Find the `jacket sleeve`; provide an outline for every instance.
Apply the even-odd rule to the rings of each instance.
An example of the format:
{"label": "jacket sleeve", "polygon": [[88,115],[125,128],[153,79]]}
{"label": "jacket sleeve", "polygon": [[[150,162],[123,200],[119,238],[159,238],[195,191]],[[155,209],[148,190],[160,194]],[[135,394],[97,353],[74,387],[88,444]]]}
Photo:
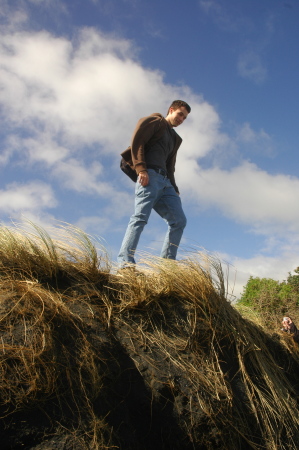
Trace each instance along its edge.
{"label": "jacket sleeve", "polygon": [[132,137],[131,146],[132,158],[133,166],[137,174],[141,171],[146,170],[145,153],[145,147],[146,145],[157,131],[159,129],[161,121],[161,116],[152,115],[144,118],[140,119],[137,124]]}

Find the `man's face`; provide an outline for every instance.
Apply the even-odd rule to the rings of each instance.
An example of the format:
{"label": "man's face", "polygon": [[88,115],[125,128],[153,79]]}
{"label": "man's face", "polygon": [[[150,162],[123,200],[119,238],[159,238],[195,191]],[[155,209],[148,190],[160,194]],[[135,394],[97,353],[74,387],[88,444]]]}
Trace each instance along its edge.
{"label": "man's face", "polygon": [[180,107],[176,109],[170,108],[167,116],[166,119],[171,127],[176,127],[183,123],[186,118],[187,118],[188,114],[188,112],[185,107]]}

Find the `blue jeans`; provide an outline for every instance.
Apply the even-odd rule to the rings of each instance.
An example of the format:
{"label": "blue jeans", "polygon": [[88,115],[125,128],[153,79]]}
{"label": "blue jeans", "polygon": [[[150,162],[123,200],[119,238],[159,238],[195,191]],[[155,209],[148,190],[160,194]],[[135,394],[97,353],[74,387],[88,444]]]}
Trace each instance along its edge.
{"label": "blue jeans", "polygon": [[144,227],[147,223],[153,208],[168,224],[168,229],[165,238],[160,256],[169,259],[176,259],[177,250],[186,224],[186,218],[182,208],[180,197],[176,192],[169,179],[151,169],[148,169],[149,179],[149,184],[143,187],[137,180],[135,190],[135,212],[131,217],[124,237],[118,257],[118,262],[121,267],[125,267],[126,263],[135,264],[134,254]]}

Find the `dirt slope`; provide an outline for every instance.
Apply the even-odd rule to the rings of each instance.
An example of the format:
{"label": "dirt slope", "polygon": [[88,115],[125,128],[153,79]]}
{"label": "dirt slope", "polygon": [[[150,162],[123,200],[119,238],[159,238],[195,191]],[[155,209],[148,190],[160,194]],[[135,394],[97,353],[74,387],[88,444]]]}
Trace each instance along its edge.
{"label": "dirt slope", "polygon": [[2,254],[0,286],[0,414],[1,449],[56,449],[60,450],[77,449],[170,450],[181,449],[299,449],[298,421],[299,367],[297,346],[282,336],[266,334],[260,327],[244,319],[225,298],[221,281],[217,284],[212,262],[208,268],[192,260],[181,263],[154,262],[143,274],[132,272],[114,275],[86,263],[66,265],[56,263],[55,270],[48,270],[34,258],[26,266],[17,259],[8,264],[7,255]]}

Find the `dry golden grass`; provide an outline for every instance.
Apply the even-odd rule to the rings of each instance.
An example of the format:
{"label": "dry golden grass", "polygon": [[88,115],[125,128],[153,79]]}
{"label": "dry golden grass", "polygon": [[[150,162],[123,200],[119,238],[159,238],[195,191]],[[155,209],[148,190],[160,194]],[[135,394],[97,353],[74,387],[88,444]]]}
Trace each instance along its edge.
{"label": "dry golden grass", "polygon": [[[183,434],[185,444],[173,448],[270,449],[297,449],[299,417],[296,413],[299,389],[296,372],[299,366],[298,350],[295,344],[278,337],[274,339],[262,329],[259,322],[247,320],[225,299],[225,279],[219,259],[197,252],[180,262],[147,257],[141,262],[141,272],[128,271],[118,275],[109,274],[111,265],[104,250],[99,251],[91,238],[78,229],[68,226],[62,227],[55,239],[34,224],[30,231],[0,227],[0,409],[2,417],[14,415],[16,411],[39,407],[42,412],[51,408],[52,420],[57,434],[67,432],[81,449],[132,448],[124,443],[120,425],[116,427],[116,414],[122,403],[113,399],[118,381],[136,369],[138,374],[129,390],[134,389],[139,377],[144,384],[152,409],[172,421]],[[128,402],[128,396],[121,401]]]}
{"label": "dry golden grass", "polygon": [[[221,422],[220,435],[225,427],[230,427],[231,442],[238,442],[238,435],[243,437],[252,448],[258,448],[254,427],[258,428],[267,449],[288,448],[297,448],[292,439],[292,431],[299,426],[299,416],[293,412],[297,409],[298,394],[275,359],[275,353],[269,346],[271,338],[267,339],[261,327],[256,326],[243,319],[240,315],[224,298],[224,282],[219,261],[198,254],[200,260],[204,257],[204,264],[200,265],[196,257],[180,263],[156,259],[144,262],[154,271],[146,273],[146,278],[136,276],[133,272],[127,275],[125,287],[119,291],[120,311],[126,310],[130,312],[126,315],[118,314],[117,326],[120,330],[126,323],[127,343],[132,352],[140,343],[151,350],[147,358],[148,363],[154,367],[157,355],[172,366],[171,374],[177,369],[192,386],[191,391],[197,398],[190,398],[187,407],[190,418],[188,433],[194,433],[193,441],[199,442],[199,437],[194,428],[202,419],[202,412],[213,421]],[[236,416],[232,416],[233,392],[226,376],[230,372],[241,381],[244,404],[235,409]],[[298,349],[290,342],[288,347],[294,359],[298,361]],[[170,375],[168,382],[174,390],[179,389]],[[226,448],[227,443],[222,441],[221,448]],[[231,367],[226,366],[225,360],[231,362]]]}
{"label": "dry golden grass", "polygon": [[[88,236],[75,228],[68,226],[60,230],[59,240],[54,241],[42,228],[33,225],[33,230],[27,233],[19,229],[0,228],[0,384],[1,416],[5,417],[13,412],[35,405],[41,409],[45,408],[45,401],[54,399],[57,406],[62,405],[66,415],[76,415],[76,422],[80,423],[82,413],[85,421],[88,416],[97,430],[101,421],[93,415],[91,400],[97,396],[101,388],[101,378],[96,365],[99,358],[84,332],[83,321],[79,315],[73,312],[71,306],[75,299],[85,305],[90,314],[94,315],[89,296],[94,295],[95,289],[90,287],[92,281],[100,282],[99,259],[95,247]],[[109,271],[109,266],[100,268],[102,274]],[[109,313],[109,305],[107,301],[107,313]]]}

